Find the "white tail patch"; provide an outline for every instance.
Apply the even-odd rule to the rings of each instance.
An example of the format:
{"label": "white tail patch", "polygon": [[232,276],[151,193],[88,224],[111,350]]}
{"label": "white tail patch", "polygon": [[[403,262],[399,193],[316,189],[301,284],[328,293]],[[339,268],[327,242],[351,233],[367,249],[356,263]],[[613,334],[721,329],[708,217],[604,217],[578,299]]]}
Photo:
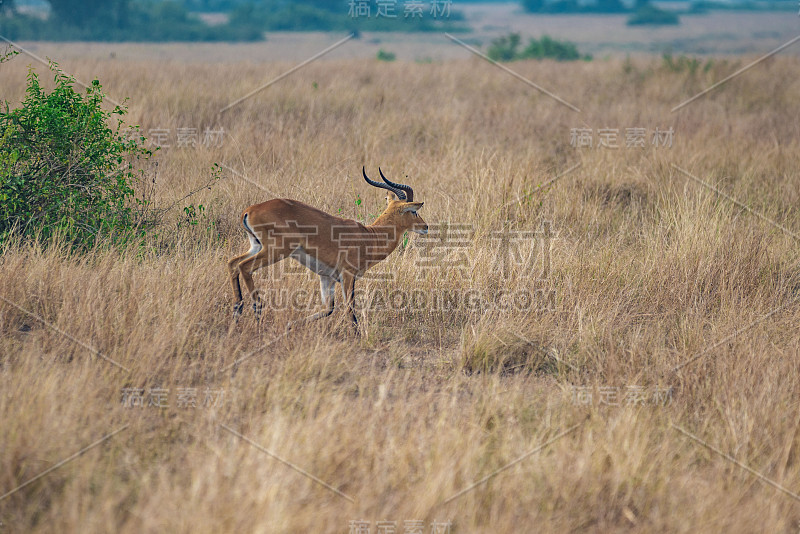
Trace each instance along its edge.
{"label": "white tail patch", "polygon": [[243,225],[246,229],[248,238],[250,242],[251,247],[248,253],[248,258],[253,256],[257,254],[261,251],[263,247],[261,243],[255,236],[254,232],[247,222],[248,214],[245,214],[243,218]]}

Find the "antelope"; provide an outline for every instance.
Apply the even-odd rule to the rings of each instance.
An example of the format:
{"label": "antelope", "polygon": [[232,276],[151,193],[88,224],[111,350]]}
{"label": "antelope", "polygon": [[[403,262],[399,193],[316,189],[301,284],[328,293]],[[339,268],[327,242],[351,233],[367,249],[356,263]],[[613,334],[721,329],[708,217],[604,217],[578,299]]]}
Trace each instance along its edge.
{"label": "antelope", "polygon": [[[355,281],[370,268],[382,261],[395,249],[406,230],[423,235],[428,233],[428,226],[418,213],[424,202],[414,202],[414,192],[410,186],[392,182],[379,170],[383,183],[371,180],[362,166],[363,178],[369,185],[387,190],[385,211],[370,225],[364,225],[354,220],[337,217],[299,201],[290,199],[274,199],[248,207],[242,214],[241,221],[250,243],[250,250],[227,261],[234,297],[234,317],[238,320],[243,308],[243,298],[239,278],[240,274],[252,299],[255,316],[259,321],[264,300],[254,289],[253,272],[287,258],[292,258],[319,275],[321,296],[325,309],[298,321],[304,323],[330,316],[334,310],[335,283],[340,283],[347,308],[354,330],[358,335],[358,323],[355,310]],[[294,323],[290,322],[285,329],[289,331]]]}

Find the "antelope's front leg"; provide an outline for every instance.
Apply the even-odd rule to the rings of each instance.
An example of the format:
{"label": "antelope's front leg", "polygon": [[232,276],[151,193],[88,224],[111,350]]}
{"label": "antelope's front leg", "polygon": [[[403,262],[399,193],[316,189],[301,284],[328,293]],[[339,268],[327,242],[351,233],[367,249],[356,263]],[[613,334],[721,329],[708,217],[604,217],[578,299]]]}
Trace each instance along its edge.
{"label": "antelope's front leg", "polygon": [[342,285],[345,303],[346,301],[347,312],[350,316],[355,333],[359,335],[358,323],[355,308],[355,300],[354,287],[356,278],[354,274],[347,273],[342,274]]}
{"label": "antelope's front leg", "polygon": [[336,279],[328,276],[320,275],[320,290],[323,304],[326,306],[326,309],[307,317],[304,321],[311,321],[330,316],[333,312],[335,308],[335,289]]}
{"label": "antelope's front leg", "polygon": [[320,290],[323,303],[326,307],[326,309],[306,317],[300,320],[287,322],[286,330],[287,332],[291,330],[293,326],[299,323],[305,323],[330,316],[333,312],[335,308],[335,289],[336,279],[325,275],[320,275]]}

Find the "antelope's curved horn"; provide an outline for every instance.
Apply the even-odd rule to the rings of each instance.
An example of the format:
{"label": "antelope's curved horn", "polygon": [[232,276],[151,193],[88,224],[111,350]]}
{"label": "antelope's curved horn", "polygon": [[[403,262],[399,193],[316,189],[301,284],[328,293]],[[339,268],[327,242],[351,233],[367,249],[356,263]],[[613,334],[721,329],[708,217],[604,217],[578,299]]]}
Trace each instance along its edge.
{"label": "antelope's curved horn", "polygon": [[400,199],[402,200],[406,200],[409,202],[413,202],[413,190],[410,186],[393,182],[386,178],[379,167],[379,171],[380,175],[383,180],[387,184],[392,187],[403,191],[407,193],[407,199]]}
{"label": "antelope's curved horn", "polygon": [[394,187],[386,183],[382,183],[369,179],[365,172],[365,168],[366,167],[362,166],[362,173],[364,178],[366,182],[372,186],[388,190],[395,194],[400,200],[406,200],[406,195],[403,189]]}

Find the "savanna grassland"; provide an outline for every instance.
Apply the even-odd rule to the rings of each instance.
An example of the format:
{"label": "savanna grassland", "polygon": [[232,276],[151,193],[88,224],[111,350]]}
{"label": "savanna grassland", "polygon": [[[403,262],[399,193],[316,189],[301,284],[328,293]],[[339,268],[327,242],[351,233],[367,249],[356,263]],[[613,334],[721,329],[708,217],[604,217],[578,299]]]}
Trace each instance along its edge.
{"label": "savanna grassland", "polygon": [[[217,111],[293,66],[291,62],[184,63],[112,58],[73,60],[63,66],[83,81],[97,77],[115,99],[129,98],[128,123],[169,131],[171,146],[158,150],[146,170],[158,204],[171,209],[144,246],[71,254],[62,247],[11,243],[0,256],[0,490],[3,495],[100,439],[96,446],[0,500],[0,532],[349,532],[354,520],[395,522],[397,533],[419,520],[427,532],[449,520],[452,532],[798,532],[800,502],[760,476],[796,494],[800,489],[800,375],[798,235],[800,231],[800,59],[771,58],[675,112],[669,110],[754,59],[729,57],[692,67],[656,58],[565,63],[517,62],[512,68],[581,110],[577,112],[479,59],[424,63],[329,58],[309,65],[222,114]],[[489,301],[480,306],[393,306],[367,301],[360,304],[361,338],[353,337],[340,309],[332,317],[284,336],[284,324],[308,312],[290,306],[268,311],[259,325],[250,311],[235,325],[225,260],[249,246],[237,221],[244,207],[275,197],[293,197],[330,212],[369,221],[382,210],[383,194],[361,180],[361,165],[413,186],[433,236],[414,236],[358,286],[369,291],[480,293]],[[296,271],[272,277],[285,264],[258,272],[258,288],[303,291],[321,308],[317,280]],[[0,66],[0,97],[15,103],[23,97],[28,59],[21,55]],[[177,147],[177,128],[225,129],[222,146]],[[511,291],[543,292],[554,297],[518,306],[495,305],[491,297]],[[498,232],[523,237],[513,261],[499,263]],[[570,146],[572,128],[592,129],[594,148]],[[645,147],[626,147],[625,128],[646,128]],[[145,407],[123,406],[124,388],[143,389]],[[597,147],[600,128],[618,129],[617,148]],[[651,145],[654,129],[674,130],[672,147]],[[468,228],[467,242],[445,249],[452,228]],[[154,390],[168,390],[165,407],[148,406]],[[196,388],[196,408],[180,401],[182,388]],[[207,187],[214,162],[223,164],[221,178]],[[554,235],[540,247],[542,224],[549,223]],[[192,218],[183,208],[201,204],[206,209]]]}

